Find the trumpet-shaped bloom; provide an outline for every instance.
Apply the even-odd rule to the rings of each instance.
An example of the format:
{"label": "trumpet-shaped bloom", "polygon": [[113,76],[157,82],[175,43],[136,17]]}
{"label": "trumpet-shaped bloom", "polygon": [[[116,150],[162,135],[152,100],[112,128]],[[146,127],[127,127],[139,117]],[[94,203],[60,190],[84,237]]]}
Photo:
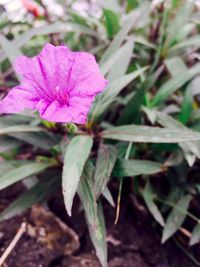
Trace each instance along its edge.
{"label": "trumpet-shaped bloom", "polygon": [[40,116],[44,119],[49,121],[66,123],[71,122],[82,124],[86,123],[89,110],[96,95],[103,91],[107,84],[107,82],[100,72],[99,67],[93,55],[85,52],[72,52],[67,46],[58,46],[56,47],[50,44],[46,44],[39,55],[32,58],[24,56],[18,58],[15,65],[15,70],[22,76],[21,84],[13,88],[8,94],[0,103],[0,113],[17,113],[22,111],[26,108],[39,111]]}

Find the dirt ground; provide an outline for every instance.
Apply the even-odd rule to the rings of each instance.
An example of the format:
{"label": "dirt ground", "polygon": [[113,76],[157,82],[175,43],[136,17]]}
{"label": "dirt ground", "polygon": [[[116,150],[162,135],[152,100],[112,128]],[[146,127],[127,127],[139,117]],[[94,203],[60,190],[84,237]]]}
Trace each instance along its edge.
{"label": "dirt ground", "polygon": [[[22,216],[18,216],[0,223],[0,254],[2,255],[17,232],[24,221],[26,225],[26,232],[23,234],[3,265],[5,267],[100,267],[91,244],[87,228],[85,224],[83,212],[78,212],[78,208],[75,201],[72,219],[68,217],[65,211],[61,193],[59,192],[48,200],[48,205],[43,206],[36,205]],[[174,242],[170,241],[163,245],[160,244],[160,234],[158,229],[153,226],[151,218],[148,213],[143,207],[137,208],[133,201],[122,199],[121,215],[118,224],[114,225],[115,210],[104,202],[104,208],[108,232],[107,236],[109,261],[108,267],[192,267],[197,266],[180,250]],[[21,185],[17,185],[0,192],[0,210],[3,210],[11,200],[15,199],[23,189]],[[199,255],[199,245],[195,249],[196,254]]]}

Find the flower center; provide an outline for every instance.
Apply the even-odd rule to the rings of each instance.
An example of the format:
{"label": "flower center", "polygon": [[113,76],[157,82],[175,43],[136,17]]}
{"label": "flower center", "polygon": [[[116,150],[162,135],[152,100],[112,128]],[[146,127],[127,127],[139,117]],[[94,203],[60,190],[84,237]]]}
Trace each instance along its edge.
{"label": "flower center", "polygon": [[69,97],[68,93],[60,88],[60,86],[55,86],[55,92],[57,100],[59,103],[67,105],[69,102]]}

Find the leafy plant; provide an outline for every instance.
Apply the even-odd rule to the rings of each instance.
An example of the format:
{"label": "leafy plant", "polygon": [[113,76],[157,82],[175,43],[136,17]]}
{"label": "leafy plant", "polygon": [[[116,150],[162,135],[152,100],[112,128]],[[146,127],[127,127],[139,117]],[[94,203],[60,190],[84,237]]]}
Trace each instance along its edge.
{"label": "leafy plant", "polygon": [[[29,54],[51,38],[51,42],[59,43],[66,42],[73,49],[92,51],[98,60],[102,72],[109,81],[107,89],[96,98],[89,115],[87,125],[81,126],[55,124],[41,120],[37,114],[6,115],[0,117],[0,190],[33,175],[38,177],[37,183],[1,213],[0,220],[6,219],[22,212],[34,203],[43,201],[62,185],[63,195],[67,212],[70,216],[74,197],[77,192],[83,206],[91,238],[98,257],[103,267],[107,266],[106,230],[102,202],[102,197],[106,198],[112,206],[116,205],[119,216],[120,195],[123,188],[122,179],[132,180],[137,176],[138,188],[136,195],[139,200],[143,199],[149,211],[163,232],[162,239],[163,243],[178,231],[183,234],[191,230],[189,244],[194,245],[200,241],[199,211],[194,204],[198,201],[200,191],[199,186],[200,130],[199,76],[200,72],[199,53],[200,42],[199,21],[195,19],[200,12],[193,3],[179,0],[152,7],[144,1],[125,1],[125,5],[105,6],[99,19],[89,16],[85,18],[68,6],[68,16],[51,23],[43,18],[41,27],[30,27],[28,21],[24,20],[25,26],[19,24],[20,32],[11,20],[1,28],[0,43],[0,58],[1,64],[0,89],[10,89],[10,83],[17,84],[17,76],[13,73],[12,64],[17,56],[24,53]],[[120,177],[118,203],[113,198],[108,185]],[[27,150],[30,154],[21,160],[20,155],[26,154]],[[184,223],[187,218],[190,228]],[[135,193],[135,188],[131,188],[131,193]],[[194,178],[190,173],[195,170]],[[51,174],[47,180],[47,173]]]}

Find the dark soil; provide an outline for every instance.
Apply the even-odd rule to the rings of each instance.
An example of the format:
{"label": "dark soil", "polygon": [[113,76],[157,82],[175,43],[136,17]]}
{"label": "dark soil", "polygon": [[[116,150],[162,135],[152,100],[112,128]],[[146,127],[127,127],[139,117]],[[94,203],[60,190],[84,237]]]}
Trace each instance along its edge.
{"label": "dark soil", "polygon": [[[78,212],[78,201],[75,201],[73,216],[70,219],[66,214],[61,195],[59,192],[49,200],[47,206],[36,205],[24,214],[0,223],[0,254],[2,255],[17,232],[22,222],[26,222],[27,229],[18,242],[7,259],[3,266],[8,267],[100,267],[89,238],[89,236],[85,222],[83,213]],[[143,206],[133,205],[129,198],[129,203],[122,199],[121,217],[117,225],[113,225],[115,213],[114,209],[104,203],[104,207],[108,232],[107,237],[109,256],[109,267],[192,267],[196,266],[177,246],[173,241],[169,241],[165,245],[161,245],[159,229],[153,227],[151,218]],[[5,190],[0,193],[0,210],[3,210],[11,200],[15,199],[19,193],[23,190],[22,186],[17,185]],[[178,237],[183,246],[185,242]]]}

